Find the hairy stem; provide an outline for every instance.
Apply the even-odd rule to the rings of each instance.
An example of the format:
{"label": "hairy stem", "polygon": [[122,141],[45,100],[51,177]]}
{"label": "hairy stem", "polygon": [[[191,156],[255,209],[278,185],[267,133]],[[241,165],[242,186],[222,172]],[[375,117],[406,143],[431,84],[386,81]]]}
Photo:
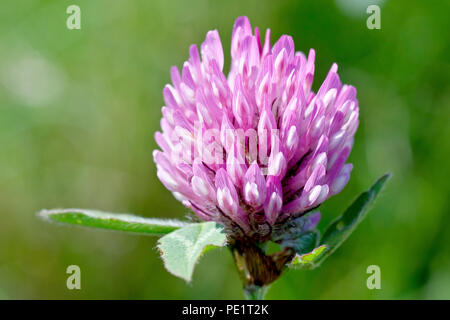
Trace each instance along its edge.
{"label": "hairy stem", "polygon": [[234,259],[244,287],[244,293],[247,299],[263,299],[266,292],[270,284],[279,278],[286,263],[292,258],[293,254],[289,249],[272,255],[266,255],[264,251],[249,239],[241,239],[231,242],[230,246]]}
{"label": "hairy stem", "polygon": [[247,300],[264,300],[266,294],[270,286],[271,285],[267,285],[262,287],[256,286],[249,286],[244,288],[244,295]]}

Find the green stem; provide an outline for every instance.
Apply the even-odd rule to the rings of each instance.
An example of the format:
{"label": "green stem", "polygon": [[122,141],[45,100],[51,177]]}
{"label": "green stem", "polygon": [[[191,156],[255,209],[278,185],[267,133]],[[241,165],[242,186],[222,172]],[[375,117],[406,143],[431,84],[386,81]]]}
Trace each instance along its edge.
{"label": "green stem", "polygon": [[266,294],[269,288],[269,285],[264,286],[260,287],[260,286],[251,285],[244,288],[244,295],[247,300],[264,300]]}

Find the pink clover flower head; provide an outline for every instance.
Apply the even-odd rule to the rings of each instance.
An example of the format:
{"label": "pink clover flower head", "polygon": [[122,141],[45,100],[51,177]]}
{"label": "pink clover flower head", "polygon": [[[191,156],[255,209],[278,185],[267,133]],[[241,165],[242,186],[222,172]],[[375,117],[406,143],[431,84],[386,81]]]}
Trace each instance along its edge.
{"label": "pink clover flower head", "polygon": [[[219,222],[230,229],[232,234],[268,240],[275,227],[290,219],[302,216],[316,208],[327,199],[341,191],[349,180],[353,165],[346,162],[352,148],[357,127],[359,111],[355,87],[341,84],[337,71],[337,65],[333,64],[317,92],[312,91],[315,63],[315,51],[311,49],[307,57],[301,52],[295,51],[293,39],[285,34],[271,47],[270,30],[266,31],[263,44],[257,27],[253,30],[247,17],[238,17],[234,25],[231,46],[231,67],[227,77],[223,72],[224,58],[221,41],[217,30],[209,31],[199,51],[195,44],[190,47],[190,55],[180,71],[174,66],[171,70],[172,84],[167,84],[163,91],[165,105],[162,109],[161,131],[154,135],[161,150],[153,151],[158,177],[168,190],[202,220]],[[312,214],[309,228],[314,228],[320,218],[320,214]]]}

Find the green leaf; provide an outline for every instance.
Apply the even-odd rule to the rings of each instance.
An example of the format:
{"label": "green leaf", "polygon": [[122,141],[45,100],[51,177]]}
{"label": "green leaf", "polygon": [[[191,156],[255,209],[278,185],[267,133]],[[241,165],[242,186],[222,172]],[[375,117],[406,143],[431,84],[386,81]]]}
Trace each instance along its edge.
{"label": "green leaf", "polygon": [[327,246],[326,245],[322,245],[312,250],[311,252],[303,254],[296,254],[291,263],[291,267],[292,266],[299,269],[313,269],[318,266],[319,262],[320,264],[320,259],[325,252],[327,248]]}
{"label": "green leaf", "polygon": [[288,247],[294,249],[297,254],[302,254],[310,252],[318,245],[319,240],[320,236],[320,232],[317,230],[308,231],[303,233],[295,239],[288,239],[281,242],[282,247]]}
{"label": "green leaf", "polygon": [[51,210],[42,210],[37,214],[45,220],[53,222],[69,224],[87,227],[114,230],[156,236],[162,236],[174,231],[182,227],[190,224],[182,221],[165,219],[145,218],[129,214],[115,214],[93,210],[77,209],[55,209]]}
{"label": "green leaf", "polygon": [[357,198],[344,213],[330,224],[324,233],[320,243],[326,245],[327,248],[323,255],[320,256],[318,260],[316,258],[316,264],[318,265],[336,250],[348,237],[355,229],[358,225],[366,216],[369,210],[385,184],[392,175],[389,173],[381,177],[372,185],[370,189],[360,194]]}
{"label": "green leaf", "polygon": [[199,223],[191,224],[173,232],[159,239],[157,246],[160,252],[166,268],[170,273],[187,281],[191,281],[194,268],[197,261],[202,254],[213,247],[220,247],[226,245],[226,235],[223,227],[214,222]]}
{"label": "green leaf", "polygon": [[289,220],[285,223],[281,225],[275,225],[272,234],[272,240],[276,242],[280,241],[296,239],[303,235],[306,232],[308,232],[314,229],[320,219],[320,212],[314,211],[307,214],[292,220]]}

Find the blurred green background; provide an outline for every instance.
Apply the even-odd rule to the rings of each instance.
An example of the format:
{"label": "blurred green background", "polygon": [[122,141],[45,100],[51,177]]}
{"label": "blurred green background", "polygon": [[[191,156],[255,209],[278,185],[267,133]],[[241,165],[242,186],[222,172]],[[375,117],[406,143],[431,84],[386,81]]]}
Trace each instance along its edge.
{"label": "blurred green background", "polygon": [[[157,147],[152,136],[159,126],[163,86],[169,82],[169,68],[173,65],[181,66],[188,56],[188,45],[202,42],[208,30],[218,28],[228,60],[232,27],[236,16],[247,15],[253,26],[272,29],[272,43],[282,34],[293,35],[297,50],[307,52],[311,47],[317,49],[315,90],[334,61],[338,62],[342,82],[354,84],[358,91],[361,123],[350,159],[355,164],[352,177],[346,189],[322,206],[323,219],[319,226],[321,230],[382,173],[392,171],[394,176],[372,212],[347,242],[316,271],[289,271],[272,286],[268,299],[450,299],[450,218],[449,213],[450,101],[449,24],[450,2],[446,1],[261,1],[145,1],[74,0],[70,1],[9,1],[0,2],[0,299],[193,299],[243,298],[241,287],[230,253],[224,249],[211,252],[202,259],[195,272],[193,284],[187,284],[166,272],[156,251],[154,238],[50,225],[37,219],[34,213],[43,208],[68,207],[94,208],[116,212],[131,212],[146,216],[182,218],[187,212],[157,180],[151,152]],[[66,267],[72,263],[81,266],[82,290],[66,289]],[[381,6],[381,31],[366,28],[366,6],[374,3]],[[68,30],[66,9],[72,3],[81,7],[81,30]],[[374,264],[381,267],[381,290],[368,290],[366,268]]]}

